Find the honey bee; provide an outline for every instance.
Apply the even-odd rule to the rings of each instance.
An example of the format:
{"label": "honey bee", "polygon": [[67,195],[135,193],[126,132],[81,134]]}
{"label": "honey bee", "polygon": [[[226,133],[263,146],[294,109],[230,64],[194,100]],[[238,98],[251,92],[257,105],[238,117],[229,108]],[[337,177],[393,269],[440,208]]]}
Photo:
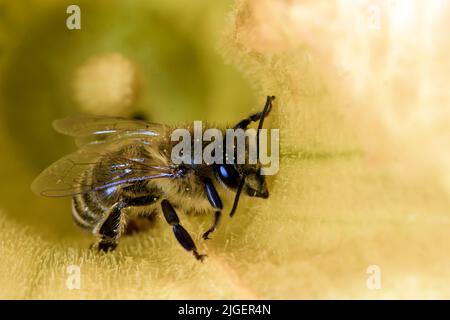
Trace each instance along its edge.
{"label": "honey bee", "polygon": [[[102,251],[108,251],[116,248],[127,224],[135,217],[152,217],[162,212],[166,222],[171,226],[176,239],[185,250],[192,252],[196,259],[202,261],[207,256],[198,252],[196,245],[188,232],[181,223],[176,210],[182,210],[187,213],[213,214],[214,219],[212,225],[203,235],[203,239],[209,239],[209,235],[217,229],[224,205],[217,188],[232,190],[235,194],[230,216],[234,216],[242,190],[251,197],[268,198],[269,194],[264,176],[261,172],[262,165],[258,162],[254,164],[206,164],[182,163],[176,165],[171,159],[171,148],[175,145],[169,136],[175,127],[145,121],[119,118],[84,116],[77,116],[54,121],[53,125],[56,131],[74,137],[79,150],[55,162],[40,174],[32,184],[32,190],[37,194],[50,197],[72,196],[72,213],[75,223],[80,227],[94,234],[98,240],[93,246]],[[259,132],[272,107],[273,96],[268,96],[263,111],[254,114],[236,124],[233,128],[246,130],[252,122],[258,122],[257,140],[259,149]]]}

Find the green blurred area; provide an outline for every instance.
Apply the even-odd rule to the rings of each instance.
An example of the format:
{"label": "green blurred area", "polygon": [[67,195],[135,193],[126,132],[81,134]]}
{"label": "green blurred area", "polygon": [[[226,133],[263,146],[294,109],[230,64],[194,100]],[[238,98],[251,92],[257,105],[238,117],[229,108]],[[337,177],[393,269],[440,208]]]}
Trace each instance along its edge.
{"label": "green blurred area", "polygon": [[145,79],[136,108],[154,122],[168,123],[197,120],[209,120],[221,124],[233,122],[247,114],[254,106],[255,97],[250,85],[233,66],[226,65],[216,48],[229,6],[227,1],[187,1],[183,0],[157,1],[78,1],[81,11],[81,30],[70,30],[66,29],[67,7],[74,2],[57,0],[11,1],[0,1],[0,142],[2,153],[0,160],[0,207],[14,220],[29,226],[40,228],[44,238],[56,238],[77,232],[73,226],[70,215],[70,202],[66,199],[46,199],[32,195],[29,184],[40,171],[63,155],[75,149],[73,142],[68,138],[59,135],[52,130],[51,123],[54,119],[80,112],[74,100],[71,88],[74,72],[78,66],[91,57],[102,53],[120,53],[135,63]]}

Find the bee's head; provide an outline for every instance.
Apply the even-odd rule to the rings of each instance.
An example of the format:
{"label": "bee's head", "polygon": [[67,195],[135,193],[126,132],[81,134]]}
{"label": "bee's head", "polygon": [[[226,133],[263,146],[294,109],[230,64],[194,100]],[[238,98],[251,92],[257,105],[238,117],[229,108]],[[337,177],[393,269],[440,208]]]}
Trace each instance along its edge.
{"label": "bee's head", "polygon": [[[269,192],[266,184],[265,177],[262,173],[262,166],[259,160],[260,158],[260,132],[262,128],[265,117],[269,114],[272,107],[272,101],[276,98],[273,96],[268,96],[263,111],[240,122],[245,129],[250,122],[259,120],[257,134],[256,138],[257,142],[256,146],[257,146],[257,164],[250,164],[238,165],[231,169],[230,167],[224,166],[219,167],[219,175],[227,185],[227,179],[229,183],[239,181],[239,184],[237,185],[236,194],[230,216],[234,215],[239,199],[240,194],[243,190],[248,195],[252,197],[257,197],[265,199],[269,197]],[[238,123],[237,127],[241,127]]]}

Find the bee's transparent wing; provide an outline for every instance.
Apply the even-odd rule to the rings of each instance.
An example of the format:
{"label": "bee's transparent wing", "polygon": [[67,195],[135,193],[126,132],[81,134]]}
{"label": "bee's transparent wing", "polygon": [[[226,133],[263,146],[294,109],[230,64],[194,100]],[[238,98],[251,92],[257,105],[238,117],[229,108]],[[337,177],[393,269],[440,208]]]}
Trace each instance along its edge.
{"label": "bee's transparent wing", "polygon": [[176,167],[163,163],[155,158],[135,158],[117,155],[109,150],[114,147],[115,141],[102,144],[100,148],[82,148],[75,152],[62,158],[51,165],[38,176],[32,184],[32,189],[36,194],[51,197],[58,197],[69,196],[81,193],[96,191],[119,185],[121,185],[158,178],[173,178],[179,176]]}
{"label": "bee's transparent wing", "polygon": [[78,146],[103,143],[112,139],[117,140],[127,139],[131,137],[139,137],[144,139],[159,136],[165,130],[165,126],[155,123],[150,123],[145,121],[128,119],[116,117],[106,117],[96,116],[78,115],[56,120],[52,123],[55,130],[63,134],[75,137],[75,141]]}

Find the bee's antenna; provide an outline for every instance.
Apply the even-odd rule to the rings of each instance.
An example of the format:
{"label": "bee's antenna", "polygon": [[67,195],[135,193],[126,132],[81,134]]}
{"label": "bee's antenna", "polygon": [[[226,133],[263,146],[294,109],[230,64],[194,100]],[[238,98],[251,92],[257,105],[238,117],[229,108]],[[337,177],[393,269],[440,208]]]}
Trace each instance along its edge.
{"label": "bee's antenna", "polygon": [[259,138],[260,134],[260,130],[262,129],[265,117],[270,113],[272,106],[272,102],[275,98],[275,96],[267,96],[267,99],[263,110],[261,114],[260,120],[258,125],[257,134],[257,158],[259,162],[260,140]]}
{"label": "bee's antenna", "polygon": [[234,200],[233,206],[230,212],[230,217],[233,217],[237,208],[238,203],[239,201],[240,195],[242,191],[244,185],[245,179],[245,175],[243,175],[238,186]]}

